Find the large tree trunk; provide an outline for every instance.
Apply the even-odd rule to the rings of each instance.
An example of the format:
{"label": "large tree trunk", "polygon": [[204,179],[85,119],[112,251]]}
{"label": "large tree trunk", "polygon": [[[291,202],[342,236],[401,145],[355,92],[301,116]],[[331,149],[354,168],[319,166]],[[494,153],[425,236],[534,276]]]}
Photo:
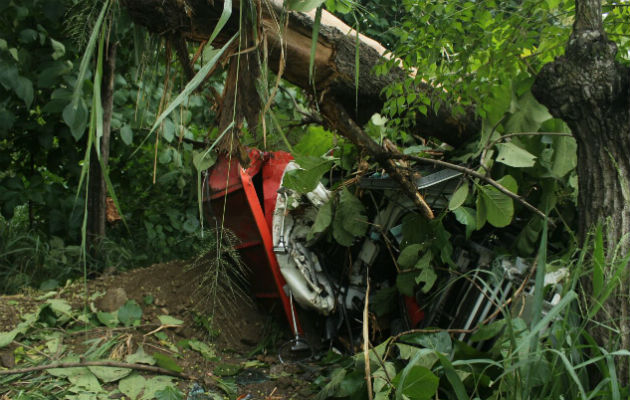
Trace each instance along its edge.
{"label": "large tree trunk", "polygon": [[[372,69],[381,62],[386,49],[375,41],[360,34],[358,106],[356,102],[355,75],[356,32],[340,20],[324,10],[322,16],[315,56],[315,79],[314,86],[309,80],[309,67],[314,19],[315,12],[307,13],[290,12],[286,32],[281,17],[284,12],[281,0],[262,2],[262,25],[270,46],[269,65],[276,72],[280,63],[280,48],[284,45],[286,66],[283,73],[284,78],[310,92],[315,87],[318,95],[325,92],[340,102],[360,127],[375,113],[381,111],[385,98],[381,92],[388,84],[405,79],[408,75],[400,68],[394,67],[387,76],[376,76]],[[203,41],[209,37],[222,11],[223,3],[219,1],[191,0],[184,2],[176,0],[122,0],[123,5],[135,21],[155,33],[172,37],[179,35],[195,41]],[[415,124],[419,134],[426,137],[432,136],[453,144],[460,143],[478,133],[480,125],[472,109],[468,109],[465,115],[454,115],[449,104],[442,104],[437,113],[430,110],[426,116],[420,114]],[[238,2],[234,2],[235,9],[228,23],[213,45],[220,46],[238,30]],[[437,100],[437,90],[424,83],[419,89]]]}
{"label": "large tree trunk", "polygon": [[[90,158],[90,169],[88,195],[88,208],[87,233],[90,249],[90,253],[94,256],[97,243],[105,236],[107,207],[106,198],[107,189],[102,169],[98,159],[94,146]],[[108,164],[111,130],[111,123],[113,108],[113,94],[115,71],[116,47],[116,43],[110,43],[105,53],[103,69],[103,74],[101,86],[101,101],[103,109],[103,135],[100,141],[100,156],[102,164],[106,168]]]}
{"label": "large tree trunk", "polygon": [[[576,17],[572,33],[564,55],[542,69],[535,82],[532,90],[537,99],[548,108],[553,116],[563,119],[569,126],[578,143],[579,209],[579,236],[584,243],[590,229],[600,223],[604,223],[609,260],[619,242],[623,240],[620,249],[624,256],[630,249],[628,239],[622,237],[630,232],[630,70],[615,61],[616,45],[607,39],[602,26],[601,7],[600,0],[576,0]],[[627,277],[616,289],[596,318],[603,324],[592,327],[593,337],[598,338],[606,348],[625,349],[630,348],[630,322],[628,318],[628,305],[630,282]],[[624,385],[629,384],[628,361],[625,357],[618,362],[618,377]],[[592,295],[592,276],[586,276],[583,282],[588,295]],[[610,280],[612,273],[605,270],[606,277]],[[606,285],[617,284],[607,280]],[[604,325],[614,329],[602,329]]]}

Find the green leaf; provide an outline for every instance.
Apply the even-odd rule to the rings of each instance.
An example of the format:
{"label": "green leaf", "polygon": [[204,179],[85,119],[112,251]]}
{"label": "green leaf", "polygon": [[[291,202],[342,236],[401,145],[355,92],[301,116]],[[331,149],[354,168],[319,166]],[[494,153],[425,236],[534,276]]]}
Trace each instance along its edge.
{"label": "green leaf", "polygon": [[183,393],[173,386],[169,386],[159,391],[155,391],[155,399],[158,400],[182,400],[184,396]]}
{"label": "green leaf", "polygon": [[330,131],[324,129],[323,127],[311,125],[308,128],[306,133],[300,137],[299,141],[293,148],[293,152],[305,156],[309,156],[320,157],[326,154],[329,150],[333,148],[334,136]]}
{"label": "green leaf", "polygon": [[[488,185],[480,186],[480,196],[482,200],[484,209],[486,213],[487,221],[492,225],[496,227],[504,227],[510,224],[514,213],[513,203],[512,199],[495,188]],[[497,181],[507,189],[515,193],[517,192],[517,184],[514,178],[509,175],[505,175],[501,180]]]}
{"label": "green leaf", "polygon": [[422,293],[428,293],[431,289],[435,283],[437,279],[437,275],[433,269],[434,268],[425,268],[416,276],[415,281],[418,284],[422,283],[424,284],[421,289]]}
{"label": "green leaf", "polygon": [[476,213],[474,209],[467,207],[463,206],[454,210],[453,212],[458,222],[466,226],[466,239],[469,239],[471,234],[476,228]]}
{"label": "green leaf", "polygon": [[484,226],[487,221],[487,211],[485,207],[485,202],[484,204],[482,193],[482,189],[478,189],[477,196],[475,204],[476,208],[475,215],[475,226],[476,230],[480,230]]}
{"label": "green leaf", "polygon": [[297,11],[302,12],[307,12],[312,10],[318,7],[323,4],[325,0],[287,0],[286,5],[289,10]]}
{"label": "green leaf", "polygon": [[175,136],[175,132],[176,128],[174,123],[171,121],[172,120],[168,118],[163,121],[162,129],[162,133],[161,131],[162,136],[167,142],[171,143],[173,140]]}
{"label": "green leaf", "polygon": [[318,213],[314,222],[307,236],[308,241],[312,240],[318,234],[325,231],[330,225],[332,221],[332,201],[328,201],[319,208]]}
{"label": "green leaf", "polygon": [[537,157],[511,142],[499,143],[496,145],[499,151],[496,159],[497,161],[506,165],[518,168],[525,168],[534,166]]}
{"label": "green leaf", "polygon": [[72,317],[72,308],[68,302],[64,299],[49,299],[45,302],[50,305],[51,309],[54,311],[57,316],[63,316]]}
{"label": "green leaf", "polygon": [[430,333],[415,333],[403,336],[405,342],[419,345],[443,354],[450,354],[453,347],[451,338],[447,332],[441,331],[442,332]]}
{"label": "green leaf", "polygon": [[413,268],[422,270],[423,269],[431,268],[431,262],[433,258],[433,254],[430,250],[426,252],[425,252],[421,258],[413,265]]}
{"label": "green leaf", "polygon": [[546,107],[540,104],[534,97],[530,91],[526,91],[524,95],[519,98],[512,101],[512,114],[505,124],[505,133],[520,132],[536,132],[544,121],[552,118]]}
{"label": "green leaf", "polygon": [[396,394],[397,399],[402,399],[405,395],[408,399],[419,400],[429,400],[433,398],[437,390],[439,382],[439,378],[432,373],[428,368],[416,365],[409,368],[405,368],[401,374],[398,383]]}
{"label": "green leaf", "polygon": [[72,101],[64,108],[62,116],[64,121],[70,129],[75,141],[79,141],[83,135],[88,122],[88,113],[87,106],[83,98],[80,98],[75,105]]}
{"label": "green leaf", "polygon": [[129,368],[116,367],[98,366],[89,366],[88,368],[101,382],[107,383],[117,381],[129,375],[133,370]]}
{"label": "green leaf", "polygon": [[575,140],[573,137],[561,136],[554,136],[553,141],[553,151],[552,162],[550,170],[551,175],[556,178],[559,179],[563,177],[577,166],[577,145]]}
{"label": "green leaf", "polygon": [[188,345],[191,349],[200,353],[205,359],[210,360],[215,360],[217,359],[215,350],[209,345],[203,342],[196,340],[189,340]]}
{"label": "green leaf", "polygon": [[128,300],[118,311],[117,315],[118,319],[122,324],[126,326],[130,326],[141,319],[142,315],[142,310],[138,304],[133,300]]}
{"label": "green leaf", "polygon": [[153,353],[153,357],[156,361],[158,366],[176,372],[181,372],[182,368],[178,365],[174,359],[164,354],[160,353]]}
{"label": "green leaf", "polygon": [[53,60],[56,60],[62,57],[65,53],[65,47],[62,43],[55,40],[51,38],[51,45],[53,49],[53,53],[52,56]]}
{"label": "green leaf", "polygon": [[396,285],[400,293],[409,296],[414,296],[414,289],[416,284],[415,281],[415,277],[417,274],[417,272],[413,271],[412,272],[398,273],[396,281]]}
{"label": "green leaf", "polygon": [[116,314],[108,312],[102,312],[100,311],[96,313],[96,316],[99,322],[108,327],[113,327],[117,326],[119,322]]}
{"label": "green leaf", "polygon": [[137,400],[144,391],[146,382],[145,378],[137,374],[133,374],[125,378],[120,381],[118,387],[120,391],[132,400]]}
{"label": "green leaf", "polygon": [[383,287],[378,290],[370,296],[370,307],[375,314],[380,317],[386,315],[395,310],[396,306],[397,296],[397,292],[396,287],[392,286],[390,287]]}
{"label": "green leaf", "polygon": [[368,226],[367,219],[364,213],[365,209],[360,200],[350,193],[347,188],[343,188],[339,197],[339,201],[333,221],[333,236],[342,246],[351,246],[356,237],[364,236]]}
{"label": "green leaf", "polygon": [[16,329],[6,332],[0,332],[0,348],[4,347],[11,343],[20,332]]}
{"label": "green leaf", "polygon": [[47,371],[50,375],[67,378],[73,385],[92,392],[100,392],[102,388],[95,375],[91,373],[89,369],[85,367],[75,367],[71,368],[58,368],[48,369]]}
{"label": "green leaf", "polygon": [[131,145],[133,141],[133,132],[131,128],[128,124],[125,124],[120,130],[121,139],[125,145]]}
{"label": "green leaf", "polygon": [[193,164],[198,172],[202,172],[208,169],[213,166],[216,162],[217,158],[217,154],[215,152],[207,150],[201,151],[193,151]]}
{"label": "green leaf", "polygon": [[492,338],[499,334],[502,331],[506,324],[506,320],[502,319],[483,326],[472,335],[469,342],[475,342],[484,341]]}
{"label": "green leaf", "polygon": [[424,249],[424,246],[421,244],[412,244],[405,247],[401,252],[398,257],[397,262],[400,268],[405,269],[409,269],[414,267],[420,256],[419,255],[420,251]]}
{"label": "green leaf", "polygon": [[437,353],[439,359],[441,364],[444,369],[446,377],[453,388],[458,400],[466,400],[470,398],[467,394],[464,385],[459,376],[453,367],[451,363],[443,354]]}
{"label": "green leaf", "polygon": [[9,64],[1,60],[0,61],[0,82],[4,87],[4,88],[8,90],[13,88],[18,78],[18,71],[16,66],[12,64]]}
{"label": "green leaf", "polygon": [[32,82],[28,78],[20,76],[17,80],[14,85],[14,89],[18,97],[23,100],[27,108],[30,108],[34,96],[34,92]]}
{"label": "green leaf", "polygon": [[449,202],[448,209],[452,211],[458,208],[463,205],[467,198],[469,191],[469,186],[465,181],[455,192],[451,197]]}
{"label": "green leaf", "polygon": [[178,326],[183,324],[183,321],[181,320],[168,315],[159,315],[158,318],[161,324],[164,325],[174,325]]}
{"label": "green leaf", "polygon": [[152,365],[156,365],[156,359],[150,355],[144,352],[143,347],[139,346],[136,352],[125,357],[125,361],[129,363],[136,363]]}
{"label": "green leaf", "polygon": [[333,164],[333,161],[318,157],[308,156],[301,156],[296,160],[300,167],[301,168],[288,171],[284,174],[282,185],[288,188],[296,191],[300,193],[308,193],[315,189],[319,183],[322,176],[325,172],[329,171]]}

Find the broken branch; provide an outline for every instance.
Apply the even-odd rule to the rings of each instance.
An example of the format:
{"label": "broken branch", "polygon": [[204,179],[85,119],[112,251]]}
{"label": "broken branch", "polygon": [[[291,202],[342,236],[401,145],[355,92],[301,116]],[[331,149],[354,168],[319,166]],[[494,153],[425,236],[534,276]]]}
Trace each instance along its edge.
{"label": "broken branch", "polygon": [[320,109],[328,124],[333,127],[341,134],[347,138],[359,148],[363,149],[383,167],[393,179],[399,183],[405,192],[428,219],[433,219],[434,215],[432,211],[409,177],[404,174],[394,162],[391,154],[385,151],[352,120],[342,105],[332,97],[328,96],[320,105]]}
{"label": "broken branch", "polygon": [[408,155],[396,154],[389,154],[386,156],[392,159],[398,159],[414,161],[422,163],[436,165],[461,172],[464,174],[477,178],[491,185],[504,194],[520,203],[527,208],[543,218],[547,216],[540,210],[526,201],[520,196],[512,192],[491,178],[485,176],[471,169],[444,161]]}
{"label": "broken branch", "polygon": [[82,362],[62,362],[35,366],[26,368],[18,369],[0,370],[0,375],[5,375],[20,374],[58,368],[69,368],[95,366],[103,366],[125,368],[157,373],[176,377],[189,380],[191,378],[186,375],[159,367],[149,365],[137,364],[132,364],[123,362],[111,361],[84,361]]}

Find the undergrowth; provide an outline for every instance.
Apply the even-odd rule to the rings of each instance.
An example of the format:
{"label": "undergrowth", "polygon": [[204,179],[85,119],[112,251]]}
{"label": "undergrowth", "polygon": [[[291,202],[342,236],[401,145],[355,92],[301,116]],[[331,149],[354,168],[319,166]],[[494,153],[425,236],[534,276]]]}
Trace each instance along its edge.
{"label": "undergrowth", "polygon": [[[323,360],[328,366],[328,374],[317,381],[321,388],[318,398],[368,399],[366,371],[370,371],[370,381],[374,399],[501,399],[625,399],[630,395],[629,388],[620,384],[615,364],[615,358],[630,356],[630,351],[621,348],[613,332],[620,332],[619,321],[612,321],[604,327],[596,317],[619,281],[614,279],[607,288],[592,296],[590,301],[584,301],[588,296],[583,288],[584,281],[598,281],[598,271],[609,271],[614,277],[625,269],[630,259],[628,255],[607,254],[603,246],[601,230],[597,230],[582,249],[562,259],[549,263],[545,260],[546,237],[543,237],[538,260],[542,278],[547,267],[567,267],[571,274],[558,292],[562,298],[552,304],[544,301],[535,302],[536,294],[531,292],[527,301],[516,301],[510,306],[503,305],[500,319],[478,328],[463,341],[454,339],[458,336],[446,330],[434,329],[415,330],[389,339],[370,350],[367,370],[363,352],[348,358],[331,352]],[[613,333],[607,349],[599,345],[591,335],[595,324],[603,331]],[[541,299],[550,294],[547,286],[540,294]],[[523,313],[524,307],[531,308],[531,312]]]}

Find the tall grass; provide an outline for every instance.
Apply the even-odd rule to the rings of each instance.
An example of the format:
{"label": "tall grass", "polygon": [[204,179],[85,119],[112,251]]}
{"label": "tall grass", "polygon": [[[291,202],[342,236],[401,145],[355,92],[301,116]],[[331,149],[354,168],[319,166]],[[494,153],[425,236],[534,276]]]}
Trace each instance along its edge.
{"label": "tall grass", "polygon": [[[614,248],[615,254],[606,254],[601,229],[597,229],[580,249],[565,257],[548,263],[546,259],[546,235],[542,236],[538,258],[539,273],[535,287],[537,291],[528,295],[527,306],[531,311],[527,316],[522,313],[522,301],[514,301],[511,306],[503,307],[501,319],[481,327],[465,342],[455,340],[445,331],[433,330],[417,331],[391,339],[372,350],[370,363],[375,398],[420,399],[440,398],[449,399],[627,399],[630,394],[629,388],[620,384],[615,361],[630,356],[628,349],[617,348],[619,341],[606,341],[592,335],[594,325],[597,331],[619,332],[618,324],[624,321],[604,322],[599,314],[605,311],[600,305],[606,302],[623,279],[630,256],[617,254],[619,246]],[[336,397],[347,398],[358,398],[367,392],[362,376],[364,364],[362,355],[355,355],[352,362],[335,370],[319,394],[320,399]],[[567,267],[571,273],[566,280],[554,288],[543,285],[546,268]],[[482,340],[489,344],[489,348],[480,351],[473,347]],[[548,301],[555,292],[562,298],[552,304]],[[587,283],[596,281],[595,290]],[[601,271],[607,271],[605,279],[601,277]]]}

